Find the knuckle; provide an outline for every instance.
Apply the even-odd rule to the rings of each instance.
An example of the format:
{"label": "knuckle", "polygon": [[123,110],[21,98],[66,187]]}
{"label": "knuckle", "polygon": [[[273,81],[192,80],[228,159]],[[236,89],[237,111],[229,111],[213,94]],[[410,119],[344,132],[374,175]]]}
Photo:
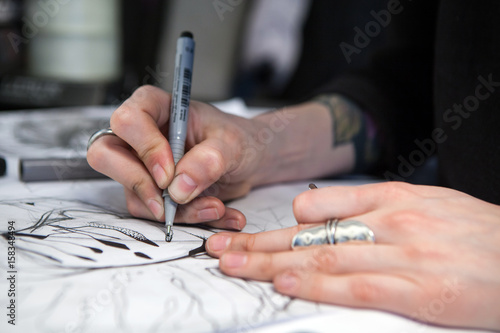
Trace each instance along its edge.
{"label": "knuckle", "polygon": [[257,238],[255,234],[248,234],[245,240],[244,246],[245,248],[243,249],[247,251],[251,251],[255,248],[256,240]]}
{"label": "knuckle", "polygon": [[142,146],[137,152],[137,156],[143,161],[147,164],[148,159],[149,160],[153,157],[160,146],[160,143],[155,143],[151,144],[151,142],[148,142],[148,143]]}
{"label": "knuckle", "polygon": [[154,86],[146,84],[147,85],[143,85],[137,88],[132,95],[140,95],[146,93],[152,92],[155,88]]}
{"label": "knuckle", "polygon": [[206,167],[207,171],[207,175],[210,181],[213,182],[217,181],[225,172],[224,161],[224,156],[222,152],[218,149],[213,147],[207,147],[203,152],[203,162]]}
{"label": "knuckle", "polygon": [[260,259],[259,257],[259,262],[257,267],[258,273],[261,273],[267,276],[268,275],[272,274],[276,268],[276,266],[273,259],[274,259],[273,254],[269,253],[263,253],[261,257]]}
{"label": "knuckle", "polygon": [[127,100],[113,112],[110,119],[112,125],[114,124],[118,125],[122,123],[131,123],[133,119],[133,109],[130,105],[129,100]]}
{"label": "knuckle", "polygon": [[375,304],[381,301],[384,296],[384,292],[380,286],[376,285],[364,277],[355,277],[351,280],[349,288],[354,301],[358,304]]}
{"label": "knuckle", "polygon": [[140,198],[142,197],[142,193],[143,193],[147,185],[147,182],[145,178],[142,177],[131,181],[130,189]]}
{"label": "knuckle", "polygon": [[137,118],[135,115],[134,109],[125,102],[125,103],[113,112],[110,119],[110,125],[114,132],[118,135],[124,131],[125,131],[135,123]]}
{"label": "knuckle", "polygon": [[348,192],[347,192],[349,196],[349,202],[353,202],[355,204],[360,204],[366,201],[366,195],[365,188],[361,187],[354,187]]}
{"label": "knuckle", "polygon": [[410,185],[406,183],[402,182],[393,181],[380,184],[382,192],[385,197],[397,199],[402,197],[410,192]]}
{"label": "knuckle", "polygon": [[386,226],[392,229],[398,230],[402,230],[406,229],[419,219],[418,214],[414,211],[406,209],[402,209],[387,215],[384,219]]}
{"label": "knuckle", "polygon": [[325,272],[334,271],[337,266],[339,261],[338,255],[332,247],[327,245],[325,246],[320,246],[314,249],[311,259],[311,266],[310,268]]}

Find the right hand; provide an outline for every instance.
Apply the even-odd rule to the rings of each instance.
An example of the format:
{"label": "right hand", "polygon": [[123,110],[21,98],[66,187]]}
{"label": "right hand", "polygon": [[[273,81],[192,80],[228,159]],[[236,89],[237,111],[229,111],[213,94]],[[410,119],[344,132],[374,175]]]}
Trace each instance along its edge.
{"label": "right hand", "polygon": [[245,216],[237,210],[225,207],[222,201],[239,197],[245,195],[251,188],[262,153],[252,149],[252,154],[248,154],[247,146],[257,132],[258,122],[223,113],[212,105],[191,101],[185,154],[175,167],[171,150],[167,139],[169,124],[171,95],[158,88],[151,86],[142,86],[114,112],[110,121],[111,128],[116,136],[106,136],[99,139],[89,148],[87,155],[88,162],[96,170],[121,183],[124,187],[128,210],[133,216],[160,221],[164,221],[162,190],[168,187],[171,198],[180,204],[177,211],[175,222],[194,223],[207,222],[212,227],[240,230],[246,225]]}

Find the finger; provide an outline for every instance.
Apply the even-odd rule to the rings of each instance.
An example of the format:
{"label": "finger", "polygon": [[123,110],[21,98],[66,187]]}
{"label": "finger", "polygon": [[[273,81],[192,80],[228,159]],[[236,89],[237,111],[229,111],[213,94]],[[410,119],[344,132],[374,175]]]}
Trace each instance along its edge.
{"label": "finger", "polygon": [[366,213],[375,209],[387,200],[393,199],[394,193],[398,185],[394,186],[394,182],[389,183],[384,183],[370,184],[358,186],[336,186],[326,187],[304,192],[298,195],[293,202],[293,211],[298,222],[306,223],[311,222],[325,221],[331,218],[335,217],[340,219]]}
{"label": "finger", "polygon": [[354,307],[376,309],[394,312],[402,314],[411,314],[417,310],[420,298],[420,287],[412,280],[397,276],[382,274],[352,274],[336,276],[318,272],[296,271],[288,271],[276,276],[273,281],[276,290],[286,295],[312,301]]}
{"label": "finger", "polygon": [[324,245],[322,246],[314,246],[297,251],[288,251],[272,253],[231,251],[224,252],[220,258],[220,267],[223,272],[231,276],[268,281],[278,274],[286,270],[298,270],[310,272],[321,272],[329,274],[368,273],[408,273],[414,271],[414,262],[409,261],[407,256],[397,248],[392,246],[358,245],[342,245],[336,246]]}
{"label": "finger", "polygon": [[190,149],[178,163],[176,167],[176,175],[172,182],[168,187],[169,193],[173,200],[181,204],[188,202],[196,197],[213,184],[229,171],[228,168],[232,163],[233,158],[232,152],[228,150],[227,145],[222,139],[216,138],[209,138]]}
{"label": "finger", "polygon": [[246,224],[246,218],[241,212],[235,209],[227,207],[218,199],[214,197],[199,197],[190,202],[190,203],[178,206],[175,222],[179,223],[202,223],[206,222],[206,225],[216,228],[235,230],[241,230]]}
{"label": "finger", "polygon": [[130,98],[125,101],[113,114],[111,118],[110,123],[113,132],[133,148],[152,176],[158,186],[163,189],[167,187],[173,177],[174,171],[174,165],[173,158],[169,144],[162,131],[167,126],[169,117],[170,95],[158,88],[151,86],[144,86],[137,89]]}
{"label": "finger", "polygon": [[136,197],[145,204],[142,205],[148,209],[136,209],[136,205],[129,207],[132,215],[150,218],[150,219],[161,220],[163,216],[163,200],[159,189],[142,162],[129,150],[129,146],[119,138],[112,136],[107,136],[99,139],[90,147],[87,156],[89,164],[95,169],[122,184],[126,190],[134,192]]}
{"label": "finger", "polygon": [[340,219],[350,217],[367,213],[389,203],[393,204],[410,195],[415,195],[416,186],[404,183],[396,182],[386,182],[357,186],[344,186],[326,187],[304,192],[299,195],[294,199],[293,206],[295,216],[298,222],[306,223],[313,222],[324,221],[334,217]]}
{"label": "finger", "polygon": [[[210,197],[197,198],[188,204],[180,206],[179,204],[174,222],[179,223],[205,223],[209,226],[217,228],[233,230],[241,230],[246,224],[246,218],[240,211],[230,208],[226,208],[222,202],[216,198]],[[127,202],[127,207],[130,213],[134,216],[147,219],[156,219],[152,214],[148,208],[134,192],[126,189],[125,194]],[[159,219],[159,221],[164,222],[164,215]]]}
{"label": "finger", "polygon": [[216,228],[241,231],[246,225],[246,219],[244,215],[239,211],[235,209],[231,208],[226,208],[226,213],[220,220],[206,223],[208,224],[206,225]]}
{"label": "finger", "polygon": [[214,257],[218,257],[225,251],[244,251],[267,252],[274,252],[291,250],[291,242],[295,234],[299,231],[307,227],[312,227],[309,225],[298,225],[293,227],[276,230],[253,234],[243,233],[218,233],[210,237],[207,242],[207,252]]}

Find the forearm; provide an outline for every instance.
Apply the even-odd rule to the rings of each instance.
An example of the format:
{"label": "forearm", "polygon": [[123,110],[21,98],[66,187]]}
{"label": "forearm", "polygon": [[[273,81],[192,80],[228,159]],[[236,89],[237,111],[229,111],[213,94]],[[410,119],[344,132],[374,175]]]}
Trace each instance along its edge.
{"label": "forearm", "polygon": [[313,101],[264,114],[255,118],[259,123],[259,129],[254,140],[261,143],[263,148],[263,156],[253,181],[254,186],[273,182],[313,178],[346,173],[354,169],[356,162],[356,146],[354,140],[358,132],[367,130],[360,125],[359,117],[361,110],[354,104],[338,96],[334,96],[333,103],[324,103]]}

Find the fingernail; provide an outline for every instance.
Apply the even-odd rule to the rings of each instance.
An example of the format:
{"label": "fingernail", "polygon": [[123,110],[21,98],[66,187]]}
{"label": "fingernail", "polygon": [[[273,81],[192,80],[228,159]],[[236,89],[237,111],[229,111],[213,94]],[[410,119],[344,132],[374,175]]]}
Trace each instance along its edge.
{"label": "fingernail", "polygon": [[219,219],[219,215],[217,209],[213,208],[206,208],[208,209],[203,209],[199,211],[198,212],[198,216],[199,220],[204,221],[210,221],[217,220]]}
{"label": "fingernail", "polygon": [[196,189],[198,185],[194,182],[192,178],[185,174],[180,174],[175,177],[169,187],[169,193],[177,202],[183,203],[187,201],[192,192]]}
{"label": "fingernail", "polygon": [[217,235],[212,235],[208,240],[207,245],[210,250],[215,251],[222,251],[226,249],[229,245],[231,241],[231,237],[226,236],[222,235],[219,235],[215,234]]}
{"label": "fingernail", "polygon": [[246,254],[240,253],[225,253],[221,258],[221,265],[227,268],[237,268],[242,266],[246,264],[248,258]]}
{"label": "fingernail", "polygon": [[241,228],[238,220],[226,220],[225,222],[226,228],[231,229],[237,230],[241,230]]}
{"label": "fingernail", "polygon": [[159,164],[155,164],[152,169],[153,177],[155,180],[158,186],[163,189],[166,188],[168,179],[165,171]]}
{"label": "fingernail", "polygon": [[164,212],[163,205],[161,204],[157,201],[153,199],[150,199],[147,203],[147,205],[149,209],[153,214],[157,220],[160,220],[162,217]]}
{"label": "fingernail", "polygon": [[280,288],[281,289],[285,289],[289,290],[290,289],[294,289],[298,284],[298,278],[292,273],[285,273],[283,274],[277,278],[276,284],[278,284]]}

